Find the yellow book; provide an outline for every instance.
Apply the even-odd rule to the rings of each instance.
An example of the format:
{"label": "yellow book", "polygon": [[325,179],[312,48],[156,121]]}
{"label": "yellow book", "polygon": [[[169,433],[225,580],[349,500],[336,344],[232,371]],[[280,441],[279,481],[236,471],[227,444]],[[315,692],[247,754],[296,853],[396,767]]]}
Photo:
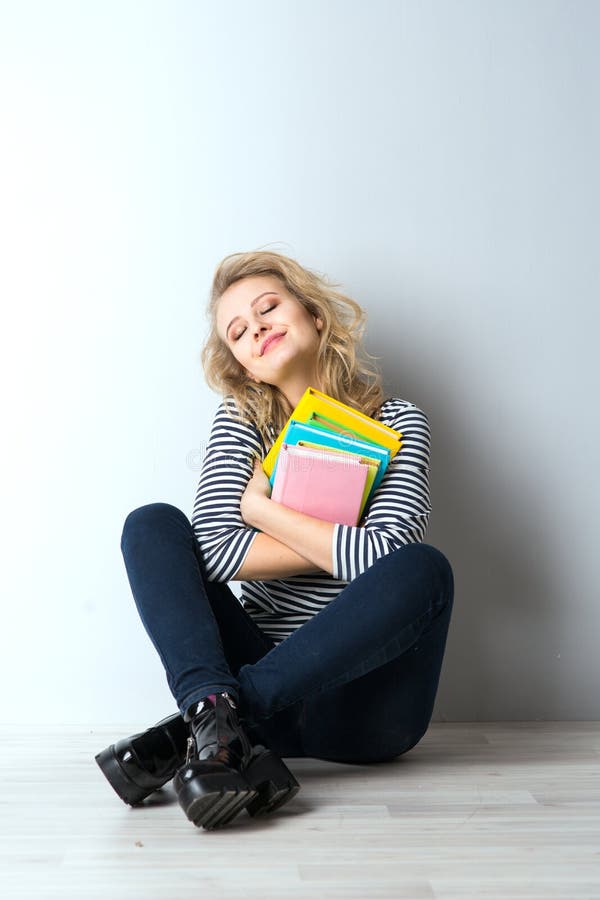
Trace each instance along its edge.
{"label": "yellow book", "polygon": [[402,435],[388,426],[313,388],[308,387],[263,462],[263,469],[270,478],[288,425],[291,419],[307,423],[313,414],[334,420],[341,430],[345,429],[390,451],[390,458],[393,458],[402,445]]}
{"label": "yellow book", "polygon": [[[359,462],[368,465],[368,470],[363,495],[361,501],[358,517],[358,522],[362,517],[363,512],[370,495],[380,464],[380,460],[370,457],[352,453],[338,448],[332,448],[328,447],[325,453],[334,453],[341,454],[358,458]],[[323,446],[315,443],[304,441],[299,441],[297,445],[320,450],[323,450]]]}

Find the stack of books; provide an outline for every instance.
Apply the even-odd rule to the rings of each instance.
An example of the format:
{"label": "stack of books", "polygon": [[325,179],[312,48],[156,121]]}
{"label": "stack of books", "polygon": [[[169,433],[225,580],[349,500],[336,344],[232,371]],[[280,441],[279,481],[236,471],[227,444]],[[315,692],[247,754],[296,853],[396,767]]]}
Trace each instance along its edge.
{"label": "stack of books", "polygon": [[272,486],[271,498],[276,502],[318,518],[341,524],[356,525],[360,520],[372,494],[380,483],[390,461],[402,446],[402,436],[399,432],[309,386],[263,462],[263,468]]}

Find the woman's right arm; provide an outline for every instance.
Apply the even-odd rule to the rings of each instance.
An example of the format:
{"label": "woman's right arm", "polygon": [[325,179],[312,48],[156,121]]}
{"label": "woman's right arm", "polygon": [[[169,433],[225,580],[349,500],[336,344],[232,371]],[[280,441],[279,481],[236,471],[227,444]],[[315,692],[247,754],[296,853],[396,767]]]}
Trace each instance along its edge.
{"label": "woman's right arm", "polygon": [[256,429],[227,415],[226,401],[221,401],[213,422],[195,498],[191,522],[206,568],[208,580],[214,582],[226,582],[232,580],[268,580],[318,572],[315,564],[301,556],[281,542],[246,525],[241,516],[240,507],[241,497],[253,473],[254,459],[261,458],[261,445]]}
{"label": "woman's right arm", "polygon": [[231,579],[235,581],[261,581],[287,578],[295,575],[310,574],[315,574],[322,571],[311,562],[303,557],[281,542],[264,533],[257,532],[257,536],[250,547],[247,555],[239,570]]}

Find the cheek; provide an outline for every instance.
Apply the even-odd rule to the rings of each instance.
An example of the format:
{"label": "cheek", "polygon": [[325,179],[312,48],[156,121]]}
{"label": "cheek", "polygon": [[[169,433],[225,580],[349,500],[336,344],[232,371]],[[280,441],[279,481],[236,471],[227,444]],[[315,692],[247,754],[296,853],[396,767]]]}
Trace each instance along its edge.
{"label": "cheek", "polygon": [[241,347],[236,343],[229,346],[230,353],[234,358],[240,365],[244,365],[245,360],[245,356],[243,352],[243,347]]}
{"label": "cheek", "polygon": [[238,343],[230,342],[221,338],[221,343],[224,349],[229,352],[236,361],[240,362],[240,349]]}

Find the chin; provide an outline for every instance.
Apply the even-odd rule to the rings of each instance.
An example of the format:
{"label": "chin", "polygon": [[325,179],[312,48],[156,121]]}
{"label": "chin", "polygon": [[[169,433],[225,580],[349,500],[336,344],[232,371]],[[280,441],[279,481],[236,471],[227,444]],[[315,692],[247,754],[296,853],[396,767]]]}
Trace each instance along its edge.
{"label": "chin", "polygon": [[263,360],[267,361],[274,371],[280,371],[282,367],[295,364],[298,359],[298,354],[292,349],[290,353],[290,347],[276,346],[269,352],[262,357]]}

